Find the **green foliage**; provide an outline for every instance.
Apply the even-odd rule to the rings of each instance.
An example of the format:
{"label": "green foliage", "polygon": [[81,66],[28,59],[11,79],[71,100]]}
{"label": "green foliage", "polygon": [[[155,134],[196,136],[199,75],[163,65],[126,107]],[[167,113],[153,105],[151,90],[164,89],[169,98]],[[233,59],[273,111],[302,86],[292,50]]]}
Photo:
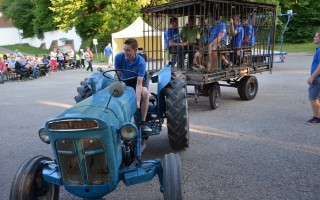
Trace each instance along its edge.
{"label": "green foliage", "polygon": [[51,6],[52,6],[51,1],[49,0],[33,0],[35,6],[33,10],[33,13],[35,17],[33,20],[34,31],[38,38],[43,38],[43,33],[46,32],[51,31],[56,29],[57,25],[54,21],[53,16],[53,12],[47,8]]}
{"label": "green foliage", "polygon": [[34,35],[34,31],[32,23],[32,21],[34,17],[32,10],[34,6],[33,2],[30,0],[5,0],[3,1],[4,5],[1,5],[1,10],[5,11],[3,12],[4,15],[6,19],[12,19],[12,21],[13,25],[19,29],[23,29],[23,37],[31,37]]}
{"label": "green foliage", "polygon": [[298,5],[294,5],[293,10],[298,14],[293,16],[287,31],[285,35],[284,40],[285,42],[296,43],[300,43],[311,42],[315,33],[320,27],[320,7],[318,3],[317,5],[311,6],[306,5],[305,7],[301,7]]}

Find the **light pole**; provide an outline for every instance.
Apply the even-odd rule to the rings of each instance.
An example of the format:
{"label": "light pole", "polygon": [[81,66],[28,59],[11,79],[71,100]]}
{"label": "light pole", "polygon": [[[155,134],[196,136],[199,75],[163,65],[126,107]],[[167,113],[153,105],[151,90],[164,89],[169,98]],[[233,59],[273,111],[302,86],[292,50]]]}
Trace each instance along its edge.
{"label": "light pole", "polygon": [[97,59],[98,60],[97,48],[96,44],[97,46],[98,42],[97,39],[93,39],[93,43],[95,46],[95,51]]}

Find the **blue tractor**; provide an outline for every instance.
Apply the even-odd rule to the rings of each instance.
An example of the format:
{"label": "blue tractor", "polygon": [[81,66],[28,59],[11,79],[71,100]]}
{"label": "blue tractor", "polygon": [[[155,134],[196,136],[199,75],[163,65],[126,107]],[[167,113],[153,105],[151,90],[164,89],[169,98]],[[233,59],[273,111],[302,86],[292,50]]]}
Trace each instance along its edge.
{"label": "blue tractor", "polygon": [[113,191],[121,180],[127,186],[145,182],[150,180],[158,174],[160,185],[160,190],[163,194],[165,199],[182,199],[181,165],[179,155],[172,153],[166,154],[162,162],[158,159],[143,161],[141,157],[144,144],[150,136],[159,134],[166,119],[169,143],[174,149],[182,149],[189,146],[188,106],[185,82],[169,65],[152,76],[152,81],[157,83],[157,94],[153,93],[150,99],[148,114],[148,125],[152,128],[152,132],[146,134],[141,132],[140,113],[136,106],[135,90],[125,85],[125,80],[118,76],[117,70],[110,70],[104,71],[100,70],[81,82],[81,87],[77,88],[78,94],[75,98],[76,104],[54,118],[46,122],[44,127],[39,130],[39,136],[42,141],[51,145],[54,156],[53,160],[44,156],[36,156],[25,161],[18,170],[12,183],[10,194],[10,200],[43,199],[58,199],[60,185],[72,194],[85,199],[98,199]]}

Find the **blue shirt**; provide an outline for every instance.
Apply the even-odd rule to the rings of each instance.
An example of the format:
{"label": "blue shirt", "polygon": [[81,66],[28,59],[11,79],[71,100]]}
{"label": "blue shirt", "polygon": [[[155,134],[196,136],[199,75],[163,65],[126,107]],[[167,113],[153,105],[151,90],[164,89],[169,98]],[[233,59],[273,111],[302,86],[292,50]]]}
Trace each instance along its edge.
{"label": "blue shirt", "polygon": [[109,56],[113,55],[112,54],[112,47],[108,45],[109,46],[106,46],[104,50],[106,55]]}
{"label": "blue shirt", "polygon": [[234,27],[234,30],[238,32],[237,33],[236,35],[232,37],[231,42],[231,46],[236,48],[240,48],[241,47],[244,36],[244,30],[242,26],[237,25],[237,26]]}
{"label": "blue shirt", "polygon": [[[144,77],[146,70],[146,64],[144,58],[137,54],[135,54],[135,59],[134,61],[130,63],[125,57],[125,56],[124,52],[119,52],[115,57],[115,69],[120,69],[131,70],[137,72],[139,77]],[[126,78],[135,77],[136,75],[132,73],[128,72],[122,72],[121,75],[122,78]]]}
{"label": "blue shirt", "polygon": [[247,35],[251,35],[250,40],[249,38],[248,45],[250,46],[254,46],[255,44],[255,35],[254,30],[252,26],[252,25],[249,24],[245,26],[244,29],[244,37],[245,39]]}
{"label": "blue shirt", "polygon": [[[316,50],[313,60],[311,67],[311,72],[310,70],[311,75],[312,75],[319,65],[320,63],[320,44],[316,49]],[[315,78],[320,78],[320,73],[319,75]]]}
{"label": "blue shirt", "polygon": [[172,42],[179,43],[180,43],[180,39],[179,30],[177,28],[173,29],[174,28],[170,28],[166,31],[165,35],[166,39],[166,46],[168,49],[169,45],[169,41],[172,40],[174,41]]}
{"label": "blue shirt", "polygon": [[223,44],[226,44],[226,32],[227,32],[226,28],[226,24],[221,21],[218,21],[216,25],[211,27],[209,33],[209,38],[208,42],[210,43],[215,39],[218,37],[219,33],[224,33],[224,35],[221,41],[219,41]]}

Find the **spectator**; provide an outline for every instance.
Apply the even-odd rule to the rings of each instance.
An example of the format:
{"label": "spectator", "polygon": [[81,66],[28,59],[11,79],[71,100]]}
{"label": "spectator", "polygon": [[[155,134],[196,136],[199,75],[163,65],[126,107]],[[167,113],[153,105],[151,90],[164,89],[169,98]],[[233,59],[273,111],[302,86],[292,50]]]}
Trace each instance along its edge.
{"label": "spectator", "polygon": [[9,57],[5,54],[3,54],[3,61],[6,62],[7,62],[8,58]]}
{"label": "spectator", "polygon": [[57,61],[57,53],[55,47],[52,52],[51,50],[50,57],[50,62],[51,70],[52,72],[56,71],[57,73],[58,69],[57,66],[58,66]]}
{"label": "spectator", "polygon": [[20,57],[22,57],[23,56],[21,52],[18,51],[18,49],[15,49],[14,56],[15,58]]}
{"label": "spectator", "polygon": [[[43,70],[40,71],[44,71],[46,76],[48,76],[50,69],[50,59],[49,55],[48,57],[45,55],[44,54],[40,63],[43,65],[39,68]],[[43,73],[42,75],[44,75]]]}
{"label": "spectator", "polygon": [[3,60],[4,59],[0,57],[0,84],[4,84],[4,77],[7,72],[7,69],[5,61]]}
{"label": "spectator", "polygon": [[18,59],[15,63],[15,71],[16,73],[19,77],[19,79],[17,80],[21,81],[24,76],[28,77],[31,81],[33,79],[30,75],[29,69],[28,71],[25,67],[25,65],[20,64],[23,63],[24,63],[23,57],[18,57]]}
{"label": "spectator", "polygon": [[36,79],[38,78],[37,73],[38,69],[37,62],[35,58],[31,56],[30,58],[29,56],[29,59],[27,63],[29,68],[30,72],[32,72],[32,76],[35,80]]}
{"label": "spectator", "polygon": [[87,47],[87,50],[85,54],[85,57],[88,64],[88,66],[86,70],[88,71],[90,68],[91,72],[93,72],[92,61],[93,55],[90,49],[90,47]]}
{"label": "spectator", "polygon": [[15,65],[16,61],[14,57],[14,55],[11,55],[7,62],[8,64],[8,69],[6,69],[10,72],[11,71],[15,71]]}
{"label": "spectator", "polygon": [[75,66],[75,68],[80,68],[81,64],[80,60],[81,52],[77,52],[79,53],[75,54],[76,61]]}
{"label": "spectator", "polygon": [[60,51],[62,50],[58,49],[57,52],[57,58],[59,69],[59,71],[65,70],[66,69],[65,64],[65,56],[63,52]]}
{"label": "spectator", "polygon": [[112,65],[112,57],[113,51],[110,41],[106,47],[105,46],[104,53],[107,59],[108,67],[110,68]]}
{"label": "spectator", "polygon": [[69,59],[68,57],[68,63],[70,67],[74,68],[75,63],[74,59],[75,61],[74,55],[75,57],[74,52],[72,48],[70,48],[68,54]]}
{"label": "spectator", "polygon": [[83,49],[80,49],[81,57],[80,55],[81,61],[81,65],[84,70],[86,66],[85,65],[85,54]]}

